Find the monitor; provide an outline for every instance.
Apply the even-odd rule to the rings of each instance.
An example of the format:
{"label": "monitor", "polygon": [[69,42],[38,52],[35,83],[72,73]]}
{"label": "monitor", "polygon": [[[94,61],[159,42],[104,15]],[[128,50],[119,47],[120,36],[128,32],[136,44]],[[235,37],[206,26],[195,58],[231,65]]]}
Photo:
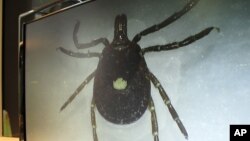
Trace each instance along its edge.
{"label": "monitor", "polygon": [[200,1],[194,0],[160,0],[156,1],[148,0],[98,0],[65,10],[25,24],[24,52],[25,56],[25,133],[26,141],[108,141],[112,140],[121,141],[129,140],[140,141],[171,141],[176,140],[183,141],[187,138],[191,141],[209,141],[216,140],[229,141],[229,124],[249,124],[249,85],[250,80],[249,73],[250,68],[249,57],[249,41],[250,29],[247,23],[249,8],[246,8],[248,12],[241,12],[247,4],[242,1],[235,2],[222,0],[226,3],[204,0]]}

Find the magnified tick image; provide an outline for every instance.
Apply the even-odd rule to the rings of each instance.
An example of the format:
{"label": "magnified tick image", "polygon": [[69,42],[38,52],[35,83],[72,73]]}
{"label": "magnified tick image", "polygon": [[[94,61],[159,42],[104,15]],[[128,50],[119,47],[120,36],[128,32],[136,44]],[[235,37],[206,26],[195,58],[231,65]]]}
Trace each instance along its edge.
{"label": "magnified tick image", "polygon": [[240,125],[249,124],[250,90],[250,39],[250,2],[245,0],[159,0],[155,1],[149,0],[93,0],[65,10],[60,10],[25,24],[24,34],[25,84],[25,123],[26,141],[53,141],[57,140],[64,141],[126,141],[130,140],[137,141],[229,141],[229,125]]}
{"label": "magnified tick image", "polygon": [[158,141],[158,127],[157,116],[155,110],[154,102],[151,97],[151,87],[150,83],[152,83],[159,92],[172,117],[177,124],[180,130],[187,140],[188,138],[188,134],[177,113],[171,102],[169,97],[159,81],[156,77],[150,70],[147,65],[144,56],[146,53],[155,52],[161,52],[176,49],[186,46],[206,36],[214,29],[219,30],[217,27],[209,27],[196,34],[190,36],[181,41],[169,43],[170,44],[148,46],[142,49],[138,43],[144,36],[158,31],[179,19],[196,5],[199,0],[191,0],[179,11],[157,24],[151,26],[145,29],[134,36],[130,41],[126,33],[129,28],[127,25],[127,18],[126,14],[121,14],[116,16],[114,24],[114,37],[111,43],[107,38],[103,37],[94,40],[88,43],[79,43],[77,35],[80,24],[79,20],[75,25],[73,35],[74,44],[77,49],[84,49],[93,47],[99,44],[103,44],[104,48],[101,53],[93,52],[83,53],[73,52],[62,47],[57,48],[62,52],[67,55],[78,58],[87,58],[98,57],[99,61],[97,69],[86,78],[64,104],[61,108],[61,112],[70,103],[74,100],[74,98],[78,95],[88,82],[94,79],[93,96],[91,104],[91,122],[93,130],[93,137],[94,141],[98,141],[97,130],[97,125],[95,117],[95,106],[100,113],[106,120],[116,124],[129,124],[139,119],[144,113],[146,109],[150,110],[151,114],[152,134],[154,138],[154,141]]}

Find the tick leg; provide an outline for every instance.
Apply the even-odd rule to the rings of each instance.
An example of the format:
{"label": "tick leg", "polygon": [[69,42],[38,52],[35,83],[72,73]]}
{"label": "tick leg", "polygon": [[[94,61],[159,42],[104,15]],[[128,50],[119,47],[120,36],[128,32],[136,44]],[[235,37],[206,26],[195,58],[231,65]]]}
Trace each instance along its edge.
{"label": "tick leg", "polygon": [[141,37],[159,30],[162,28],[166,27],[167,26],[178,19],[186,13],[191,9],[197,4],[199,0],[189,0],[189,2],[179,11],[175,13],[160,23],[158,24],[156,24],[142,31],[136,35],[135,36],[132,41],[136,43],[139,41],[140,41]]}
{"label": "tick leg", "polygon": [[164,45],[158,45],[147,47],[143,49],[142,50],[143,54],[147,52],[158,51],[170,50],[179,48],[185,46],[186,46],[204,37],[210,33],[213,29],[216,29],[219,33],[219,28],[215,27],[208,27],[197,34],[190,36],[183,40],[179,42],[175,42]]}
{"label": "tick leg", "polygon": [[158,79],[150,72],[148,72],[148,76],[149,78],[157,89],[158,89],[161,96],[166,106],[167,106],[170,113],[173,119],[174,119],[182,133],[185,137],[187,140],[188,138],[188,134],[184,126],[179,118],[179,117],[176,111],[171,103],[171,102],[167,94],[164,89],[161,85]]}
{"label": "tick leg", "polygon": [[151,120],[152,128],[152,132],[154,139],[154,141],[159,141],[158,132],[158,125],[157,118],[155,110],[154,102],[153,102],[152,98],[150,98],[149,105],[149,109],[151,113]]}
{"label": "tick leg", "polygon": [[79,30],[80,22],[81,21],[77,21],[77,22],[74,28],[73,35],[73,40],[76,47],[76,48],[81,49],[83,49],[95,46],[98,44],[102,43],[106,46],[109,46],[109,42],[108,39],[104,38],[100,38],[92,41],[89,43],[84,43],[80,44],[78,41],[77,34]]}
{"label": "tick leg", "polygon": [[73,100],[85,86],[85,85],[89,83],[90,80],[94,77],[95,73],[95,71],[93,72],[86,78],[84,82],[81,83],[81,84],[75,91],[68,99],[63,105],[60,109],[60,111],[64,110],[68,104],[70,104]]}
{"label": "tick leg", "polygon": [[85,53],[73,52],[62,47],[60,47],[56,49],[59,50],[65,54],[73,57],[80,58],[88,58],[95,57],[99,57],[102,55],[100,53],[92,52]]}
{"label": "tick leg", "polygon": [[95,110],[94,112],[95,108],[95,102],[93,97],[91,104],[91,119],[93,136],[94,141],[98,141],[98,139],[96,129],[97,128],[96,123]]}

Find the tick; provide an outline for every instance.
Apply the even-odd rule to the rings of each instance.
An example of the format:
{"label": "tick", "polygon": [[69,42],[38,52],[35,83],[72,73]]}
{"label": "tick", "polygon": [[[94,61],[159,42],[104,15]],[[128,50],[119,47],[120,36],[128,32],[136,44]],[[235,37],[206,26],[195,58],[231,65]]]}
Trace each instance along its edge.
{"label": "tick", "polygon": [[144,57],[145,53],[165,51],[171,50],[186,46],[206,36],[214,29],[219,30],[217,27],[209,27],[194,35],[188,37],[181,41],[162,45],[157,45],[141,48],[138,43],[142,37],[155,32],[167,26],[177,20],[195,6],[199,0],[191,0],[179,11],[173,14],[161,22],[143,30],[134,36],[131,41],[127,36],[127,18],[125,14],[116,15],[114,29],[114,37],[112,42],[110,43],[107,38],[100,38],[87,43],[79,43],[77,36],[80,24],[79,20],[75,25],[73,33],[73,40],[77,49],[86,49],[103,43],[104,47],[101,53],[93,52],[81,53],[68,50],[62,47],[57,48],[67,55],[78,58],[87,58],[98,57],[99,61],[97,69],[86,78],[63,105],[60,110],[62,111],[69,104],[73,101],[73,100],[85,86],[89,82],[94,78],[93,95],[91,106],[91,120],[93,131],[93,137],[94,141],[98,141],[96,128],[95,109],[96,107],[103,118],[112,123],[122,125],[136,122],[145,112],[148,108],[151,114],[152,134],[154,138],[154,141],[158,141],[158,126],[155,108],[151,95],[151,81],[158,90],[173,119],[177,124],[180,130],[185,137],[188,138],[188,134],[162,85],[153,73],[149,70]]}

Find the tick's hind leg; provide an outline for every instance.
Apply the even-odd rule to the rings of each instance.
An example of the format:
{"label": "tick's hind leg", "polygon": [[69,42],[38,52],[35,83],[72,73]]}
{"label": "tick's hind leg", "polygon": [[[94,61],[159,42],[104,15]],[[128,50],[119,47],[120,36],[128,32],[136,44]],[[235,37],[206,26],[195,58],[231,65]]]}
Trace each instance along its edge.
{"label": "tick's hind leg", "polygon": [[151,118],[152,130],[152,134],[154,138],[154,141],[159,141],[158,132],[158,127],[157,116],[156,115],[154,103],[151,97],[150,98],[149,105],[149,109],[151,113]]}
{"label": "tick's hind leg", "polygon": [[93,137],[94,141],[98,141],[97,133],[96,128],[97,128],[96,124],[95,109],[95,102],[93,97],[91,104],[91,121],[92,127]]}
{"label": "tick's hind leg", "polygon": [[167,95],[167,94],[161,85],[158,79],[150,72],[148,72],[148,76],[149,78],[157,89],[158,89],[161,96],[166,106],[167,106],[170,113],[173,119],[174,119],[182,133],[184,135],[187,140],[188,138],[188,134],[184,126],[179,118],[179,117],[176,111],[171,103],[171,102],[168,96]]}
{"label": "tick's hind leg", "polygon": [[63,105],[60,110],[61,111],[65,109],[67,105],[71,103],[73,100],[85,86],[85,85],[89,83],[89,82],[95,75],[95,71],[91,73],[85,80],[85,81],[80,84],[80,85],[75,91],[68,99]]}

